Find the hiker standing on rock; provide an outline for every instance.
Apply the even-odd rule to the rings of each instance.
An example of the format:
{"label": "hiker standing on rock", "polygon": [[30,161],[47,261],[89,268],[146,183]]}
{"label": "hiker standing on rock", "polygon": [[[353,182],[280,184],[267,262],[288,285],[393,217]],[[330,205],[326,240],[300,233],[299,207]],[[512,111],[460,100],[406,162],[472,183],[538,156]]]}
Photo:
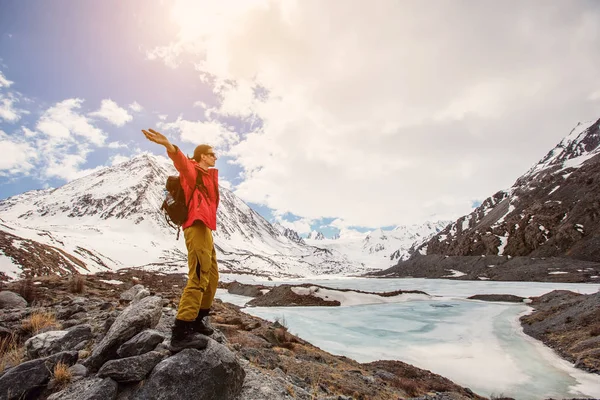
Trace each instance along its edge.
{"label": "hiker standing on rock", "polygon": [[175,322],[172,333],[171,346],[175,348],[193,347],[195,342],[200,340],[196,334],[211,335],[214,331],[204,323],[203,319],[208,316],[216,291],[219,277],[217,262],[212,233],[216,228],[217,208],[220,200],[218,186],[218,170],[213,168],[217,158],[211,146],[204,144],[197,146],[191,159],[186,156],[163,135],[152,129],[142,131],[148,140],[164,146],[175,167],[180,172],[180,181],[188,207],[187,219],[182,224],[188,255],[188,280],[181,297]]}

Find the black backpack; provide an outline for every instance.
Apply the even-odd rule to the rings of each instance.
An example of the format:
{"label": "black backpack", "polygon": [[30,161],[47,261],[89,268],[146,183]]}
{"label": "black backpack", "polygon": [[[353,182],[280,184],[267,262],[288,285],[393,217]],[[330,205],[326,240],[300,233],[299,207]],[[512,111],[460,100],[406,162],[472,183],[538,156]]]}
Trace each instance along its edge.
{"label": "black backpack", "polygon": [[200,173],[197,174],[196,184],[188,200],[185,197],[184,191],[181,185],[180,176],[168,176],[165,187],[165,198],[160,209],[163,210],[166,222],[172,227],[177,230],[177,241],[179,237],[181,225],[187,220],[188,214],[188,205],[196,189],[200,190],[207,196],[208,194]]}

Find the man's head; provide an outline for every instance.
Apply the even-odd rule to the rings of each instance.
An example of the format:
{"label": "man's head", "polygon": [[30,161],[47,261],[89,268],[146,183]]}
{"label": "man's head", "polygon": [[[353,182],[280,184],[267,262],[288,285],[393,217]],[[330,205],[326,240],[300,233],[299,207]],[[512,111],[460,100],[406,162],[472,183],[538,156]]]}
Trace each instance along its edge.
{"label": "man's head", "polygon": [[202,168],[214,167],[216,162],[217,158],[212,147],[206,144],[201,144],[195,148],[193,158]]}

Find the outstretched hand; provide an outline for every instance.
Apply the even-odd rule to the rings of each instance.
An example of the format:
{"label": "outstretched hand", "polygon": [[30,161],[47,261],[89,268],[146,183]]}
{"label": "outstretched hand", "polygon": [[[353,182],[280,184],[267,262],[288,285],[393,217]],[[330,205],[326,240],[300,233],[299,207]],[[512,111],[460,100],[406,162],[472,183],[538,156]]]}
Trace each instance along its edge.
{"label": "outstretched hand", "polygon": [[142,130],[142,131],[147,139],[155,143],[168,147],[170,144],[169,140],[162,134],[159,132],[152,129],[148,129],[150,130]]}

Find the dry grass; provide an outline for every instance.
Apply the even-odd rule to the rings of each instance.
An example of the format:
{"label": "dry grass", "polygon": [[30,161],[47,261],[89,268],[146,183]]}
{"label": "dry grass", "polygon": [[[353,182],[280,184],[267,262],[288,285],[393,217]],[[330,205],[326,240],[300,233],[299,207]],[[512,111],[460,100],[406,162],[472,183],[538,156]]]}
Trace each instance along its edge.
{"label": "dry grass", "polygon": [[68,365],[62,362],[58,362],[55,366],[53,372],[53,378],[55,382],[56,387],[61,389],[67,386],[71,382],[72,378],[72,374],[70,370]]}
{"label": "dry grass", "polygon": [[85,289],[85,278],[80,274],[74,274],[69,281],[69,291],[72,293],[84,293]]}
{"label": "dry grass", "polygon": [[39,292],[38,288],[33,284],[33,280],[31,278],[28,278],[18,281],[14,287],[14,291],[22,297],[30,304],[38,298]]}
{"label": "dry grass", "polygon": [[60,328],[60,324],[58,323],[54,314],[49,312],[40,311],[38,312],[34,312],[27,318],[22,322],[22,328],[26,333],[30,333],[35,335],[41,331],[46,328]]}
{"label": "dry grass", "polygon": [[19,344],[17,340],[15,335],[11,335],[0,339],[0,373],[4,371],[6,368],[14,366],[20,364],[24,353],[24,349]]}

